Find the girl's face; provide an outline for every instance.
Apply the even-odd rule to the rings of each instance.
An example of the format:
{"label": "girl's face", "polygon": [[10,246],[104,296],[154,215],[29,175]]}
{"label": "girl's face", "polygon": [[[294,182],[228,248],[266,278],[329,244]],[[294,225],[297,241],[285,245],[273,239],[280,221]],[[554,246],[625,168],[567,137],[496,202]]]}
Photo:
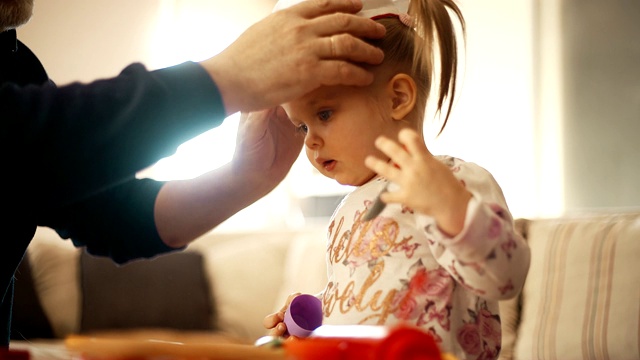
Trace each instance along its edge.
{"label": "girl's face", "polygon": [[305,149],[307,157],[314,167],[324,175],[344,185],[360,186],[377,175],[363,164],[367,155],[375,155],[381,158],[387,157],[373,146],[375,139],[382,134],[395,139],[400,128],[400,122],[391,119],[390,110],[393,102],[385,97],[384,87],[374,85],[365,88],[344,86],[323,87],[305,96],[283,106],[291,120],[297,128],[305,137]]}

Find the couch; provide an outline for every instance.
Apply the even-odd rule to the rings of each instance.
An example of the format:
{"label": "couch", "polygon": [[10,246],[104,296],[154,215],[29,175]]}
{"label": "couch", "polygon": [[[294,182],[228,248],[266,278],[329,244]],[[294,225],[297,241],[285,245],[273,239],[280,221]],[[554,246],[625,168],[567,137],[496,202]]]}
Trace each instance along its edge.
{"label": "couch", "polygon": [[[94,257],[58,238],[54,231],[44,228],[39,229],[17,276],[13,349],[28,348],[34,358],[66,358],[59,340],[71,334],[118,329],[165,328],[226,334],[249,344],[265,334],[262,324],[263,317],[281,307],[291,292],[316,293],[322,289],[326,280],[324,252],[324,228],[319,225],[299,230],[235,233],[212,231],[190,245],[187,250],[146,261],[138,261],[119,267],[107,260]],[[632,208],[567,215],[557,218],[519,219],[515,223],[529,243],[532,253],[531,268],[520,296],[501,303],[503,338],[502,359],[640,359],[640,273],[634,264],[640,261],[640,212]]]}

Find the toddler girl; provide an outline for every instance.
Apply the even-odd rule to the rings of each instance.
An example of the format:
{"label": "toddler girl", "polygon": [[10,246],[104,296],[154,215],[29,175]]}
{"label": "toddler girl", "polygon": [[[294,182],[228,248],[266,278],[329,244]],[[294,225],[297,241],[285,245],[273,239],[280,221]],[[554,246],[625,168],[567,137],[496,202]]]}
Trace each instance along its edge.
{"label": "toddler girl", "polygon": [[[431,101],[432,80],[437,82],[434,101],[437,109],[444,116],[443,129],[447,122],[455,92],[458,63],[455,18],[464,34],[464,21],[459,7],[451,0],[414,0],[410,1],[364,0],[363,16],[370,17],[385,25],[387,31],[384,39],[373,42],[385,52],[384,63],[374,67],[375,81],[368,87],[333,86],[322,87],[303,97],[283,105],[289,117],[305,138],[305,148],[309,161],[324,175],[341,183],[358,187],[345,197],[332,216],[327,235],[328,284],[320,295],[323,305],[324,324],[348,324],[391,325],[403,322],[417,326],[432,334],[444,352],[451,353],[460,359],[496,359],[502,346],[498,301],[514,297],[521,289],[529,267],[530,251],[522,237],[514,231],[513,220],[501,190],[492,175],[480,166],[448,156],[433,156],[426,147],[423,135],[423,122],[427,100]],[[283,335],[286,330],[281,311],[266,317],[264,323],[273,335]],[[364,219],[378,195],[390,182],[389,190],[379,195],[386,206],[378,216],[370,220]]]}

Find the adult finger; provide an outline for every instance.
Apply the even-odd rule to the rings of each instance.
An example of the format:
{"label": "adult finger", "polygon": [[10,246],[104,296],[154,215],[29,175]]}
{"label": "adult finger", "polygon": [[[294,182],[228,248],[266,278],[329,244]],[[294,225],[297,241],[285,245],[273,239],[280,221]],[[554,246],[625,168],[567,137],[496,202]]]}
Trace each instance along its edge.
{"label": "adult finger", "polygon": [[381,63],[384,59],[384,53],[381,49],[371,45],[359,38],[346,34],[336,34],[338,35],[327,36],[319,39],[319,44],[322,48],[318,52],[321,59],[343,59],[355,62],[374,64],[375,65]]}
{"label": "adult finger", "polygon": [[354,64],[347,61],[337,60],[324,60],[318,63],[316,78],[320,85],[327,86],[337,85],[356,86],[365,86],[371,84],[374,79],[374,75],[362,68]]}
{"label": "adult finger", "polygon": [[[291,9],[306,18],[314,18],[323,15],[339,12],[353,13],[354,14],[362,9],[363,5],[361,0],[310,0],[306,1],[302,1],[297,4],[289,6]],[[277,10],[288,7],[287,1],[281,1]]]}
{"label": "adult finger", "polygon": [[328,36],[343,33],[348,33],[358,37],[376,39],[381,38],[385,35],[386,31],[385,27],[381,24],[371,19],[351,14],[339,13],[320,16],[310,20],[310,28],[314,30],[316,35],[321,36]]}

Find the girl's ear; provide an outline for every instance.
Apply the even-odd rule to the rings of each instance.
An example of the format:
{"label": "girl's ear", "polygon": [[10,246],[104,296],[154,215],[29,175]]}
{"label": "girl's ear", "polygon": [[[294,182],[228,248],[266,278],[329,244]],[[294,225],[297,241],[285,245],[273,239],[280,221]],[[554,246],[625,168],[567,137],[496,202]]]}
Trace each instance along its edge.
{"label": "girl's ear", "polygon": [[417,94],[415,81],[408,75],[403,73],[398,73],[388,82],[388,93],[391,97],[392,103],[391,115],[394,120],[398,120],[405,119],[407,115],[411,113],[416,103]]}

